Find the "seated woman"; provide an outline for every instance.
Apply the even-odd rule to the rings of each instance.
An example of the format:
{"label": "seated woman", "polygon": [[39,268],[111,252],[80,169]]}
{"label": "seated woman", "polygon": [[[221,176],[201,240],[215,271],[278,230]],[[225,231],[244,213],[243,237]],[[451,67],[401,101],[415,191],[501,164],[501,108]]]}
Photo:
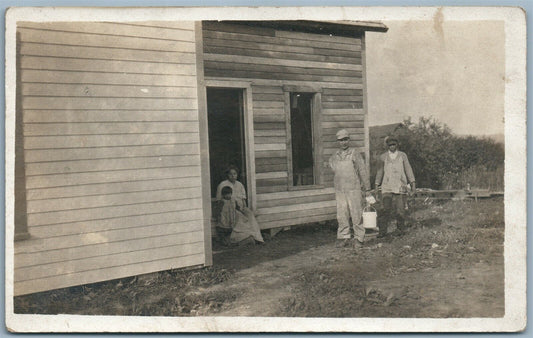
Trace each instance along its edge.
{"label": "seated woman", "polygon": [[226,172],[227,179],[219,184],[217,188],[217,193],[216,197],[219,204],[219,212],[217,226],[217,230],[222,237],[225,238],[223,233],[230,233],[228,242],[232,244],[238,244],[244,241],[249,241],[249,237],[258,242],[264,242],[261,234],[259,226],[252,211],[246,205],[246,193],[243,185],[237,180],[238,174],[238,169],[232,165]]}

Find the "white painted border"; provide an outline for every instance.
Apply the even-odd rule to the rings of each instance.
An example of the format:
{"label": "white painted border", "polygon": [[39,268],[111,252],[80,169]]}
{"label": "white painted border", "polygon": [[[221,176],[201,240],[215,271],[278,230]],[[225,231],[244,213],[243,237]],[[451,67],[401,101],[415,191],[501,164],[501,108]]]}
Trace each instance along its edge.
{"label": "white painted border", "polygon": [[506,81],[505,90],[505,143],[506,149],[505,186],[505,316],[501,318],[441,319],[369,318],[275,318],[253,317],[203,317],[187,318],[92,316],[60,315],[54,316],[13,314],[13,198],[6,198],[6,325],[11,330],[23,332],[91,332],[95,331],[120,332],[173,332],[240,331],[269,332],[289,331],[348,332],[491,332],[524,330],[526,322],[526,138],[526,30],[525,12],[519,8],[505,7],[336,7],[244,7],[236,9],[231,7],[155,8],[73,8],[10,8],[6,15],[6,144],[6,197],[13,196],[14,183],[15,49],[15,29],[17,20],[42,22],[49,21],[115,21],[182,20],[186,21],[211,20],[298,20],[352,20],[359,17],[367,21],[406,20],[432,20],[438,10],[446,20],[472,21],[477,20],[501,20],[505,22]]}

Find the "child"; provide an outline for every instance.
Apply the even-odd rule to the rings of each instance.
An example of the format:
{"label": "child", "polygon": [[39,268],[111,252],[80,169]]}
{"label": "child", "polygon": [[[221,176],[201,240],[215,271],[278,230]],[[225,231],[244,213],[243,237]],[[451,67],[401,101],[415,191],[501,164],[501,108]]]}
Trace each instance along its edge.
{"label": "child", "polygon": [[233,228],[235,224],[236,208],[236,204],[234,200],[232,200],[232,188],[228,186],[223,187],[221,192],[222,198],[221,200],[217,201],[217,206],[215,214],[217,215],[217,222],[216,229],[218,237],[224,245],[230,245],[230,238]]}

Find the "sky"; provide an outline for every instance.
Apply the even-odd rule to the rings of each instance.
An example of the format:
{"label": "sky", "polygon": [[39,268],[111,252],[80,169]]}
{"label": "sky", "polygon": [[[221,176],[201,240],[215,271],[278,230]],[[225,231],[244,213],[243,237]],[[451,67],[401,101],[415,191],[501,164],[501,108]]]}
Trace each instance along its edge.
{"label": "sky", "polygon": [[415,121],[421,116],[434,118],[450,127],[454,133],[462,135],[488,135],[504,133],[504,106],[505,44],[504,26],[502,21],[437,21],[390,21],[382,22],[390,28],[386,33],[368,32],[366,39],[367,57],[366,55],[367,71],[369,125],[379,125],[400,122],[409,116]]}

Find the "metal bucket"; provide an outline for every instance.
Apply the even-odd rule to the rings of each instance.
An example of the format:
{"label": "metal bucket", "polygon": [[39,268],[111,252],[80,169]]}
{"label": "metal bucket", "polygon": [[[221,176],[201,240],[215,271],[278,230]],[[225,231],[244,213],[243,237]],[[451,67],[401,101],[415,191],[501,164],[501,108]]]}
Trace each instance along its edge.
{"label": "metal bucket", "polygon": [[372,206],[368,205],[363,209],[362,219],[363,217],[363,227],[366,229],[377,229],[377,212]]}

